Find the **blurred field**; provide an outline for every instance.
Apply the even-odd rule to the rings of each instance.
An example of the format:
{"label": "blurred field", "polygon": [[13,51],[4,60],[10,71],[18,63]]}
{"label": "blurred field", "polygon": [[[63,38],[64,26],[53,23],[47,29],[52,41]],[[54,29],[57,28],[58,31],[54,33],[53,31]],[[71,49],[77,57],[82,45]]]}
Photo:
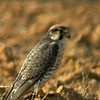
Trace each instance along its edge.
{"label": "blurred field", "polygon": [[[40,100],[44,97],[44,100],[100,100],[100,1],[98,0],[57,0],[49,0],[17,0],[0,0],[0,100],[3,100],[3,97],[11,87],[15,78],[16,78],[20,68],[28,53],[39,41],[46,33],[47,31],[52,25],[57,24],[63,24],[67,26],[71,29],[71,38],[66,47],[66,49],[64,57],[62,61],[62,65],[61,66],[50,81],[48,81],[48,82],[40,93],[40,98],[37,99]],[[28,94],[26,96],[27,100],[30,100],[31,96],[32,95]],[[24,96],[21,100],[26,100]]]}

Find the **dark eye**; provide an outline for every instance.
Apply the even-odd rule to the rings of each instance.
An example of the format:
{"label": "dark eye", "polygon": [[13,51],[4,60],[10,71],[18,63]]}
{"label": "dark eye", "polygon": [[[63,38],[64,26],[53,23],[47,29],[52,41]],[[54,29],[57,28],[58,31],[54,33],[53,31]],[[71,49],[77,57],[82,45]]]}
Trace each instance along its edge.
{"label": "dark eye", "polygon": [[60,30],[60,33],[63,33],[63,30]]}

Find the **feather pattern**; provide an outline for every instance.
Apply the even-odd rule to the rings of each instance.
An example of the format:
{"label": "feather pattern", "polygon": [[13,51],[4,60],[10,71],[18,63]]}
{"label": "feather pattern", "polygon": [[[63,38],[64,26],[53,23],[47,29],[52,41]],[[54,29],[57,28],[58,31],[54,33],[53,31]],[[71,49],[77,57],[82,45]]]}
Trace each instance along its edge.
{"label": "feather pattern", "polygon": [[[54,26],[49,29],[52,29],[48,32],[53,32],[53,34],[49,33],[51,34],[47,33],[49,34],[39,42],[30,52],[26,58],[16,79],[13,84],[12,88],[4,100],[16,100],[29,89],[32,88],[34,92],[38,91],[38,89],[43,87],[49,78],[53,75],[56,70],[60,65],[62,57],[64,52],[66,42],[65,44],[65,42],[66,38],[62,32],[61,30],[68,30],[68,28],[64,26],[63,27],[58,25],[59,26]],[[52,36],[53,38],[51,38]],[[54,37],[53,36],[54,34]],[[69,38],[69,35],[68,36]],[[52,40],[53,39],[55,40]]]}

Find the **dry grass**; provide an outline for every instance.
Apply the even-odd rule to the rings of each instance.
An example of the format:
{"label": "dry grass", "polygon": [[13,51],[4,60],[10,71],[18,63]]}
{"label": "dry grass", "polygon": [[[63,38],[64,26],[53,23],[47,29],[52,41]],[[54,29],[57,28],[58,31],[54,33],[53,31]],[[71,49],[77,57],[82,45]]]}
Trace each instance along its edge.
{"label": "dry grass", "polygon": [[[2,100],[4,96],[11,87],[14,81],[25,58],[28,53],[40,39],[44,36],[48,29],[50,27],[55,24],[62,23],[60,24],[64,24],[67,26],[71,29],[71,38],[66,47],[66,49],[63,60],[62,59],[62,64],[61,66],[53,77],[45,86],[41,91],[40,91],[38,100],[100,100],[100,71],[99,73],[100,67],[100,8],[100,4],[99,0],[96,0],[94,3],[93,0],[87,0],[81,1],[77,0],[71,1],[73,0],[52,1],[54,0],[48,1],[43,0],[41,3],[40,0],[32,1],[30,0],[26,1],[22,0],[16,1],[12,0],[6,1],[1,0],[0,3],[0,100]],[[23,97],[20,99],[26,98],[30,100],[31,96],[30,92],[25,96],[27,97]]]}

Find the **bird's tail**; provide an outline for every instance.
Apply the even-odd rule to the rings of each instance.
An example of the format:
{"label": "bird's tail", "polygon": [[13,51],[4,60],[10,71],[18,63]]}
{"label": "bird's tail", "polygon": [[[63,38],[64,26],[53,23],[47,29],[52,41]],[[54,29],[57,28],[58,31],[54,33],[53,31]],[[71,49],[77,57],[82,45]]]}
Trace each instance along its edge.
{"label": "bird's tail", "polygon": [[4,99],[5,100],[18,100],[18,98],[22,95],[24,91],[23,92],[22,88],[17,89],[19,90],[13,88],[12,86],[12,88],[9,93],[8,93]]}
{"label": "bird's tail", "polygon": [[13,87],[8,93],[4,99],[5,100],[16,100],[14,99],[13,98],[13,93],[14,95],[13,91]]}
{"label": "bird's tail", "polygon": [[30,84],[27,80],[27,82],[22,85],[22,86],[17,89],[14,88],[14,85],[12,88],[5,98],[3,99],[6,100],[18,100],[19,96],[20,97],[30,88],[32,84]]}

